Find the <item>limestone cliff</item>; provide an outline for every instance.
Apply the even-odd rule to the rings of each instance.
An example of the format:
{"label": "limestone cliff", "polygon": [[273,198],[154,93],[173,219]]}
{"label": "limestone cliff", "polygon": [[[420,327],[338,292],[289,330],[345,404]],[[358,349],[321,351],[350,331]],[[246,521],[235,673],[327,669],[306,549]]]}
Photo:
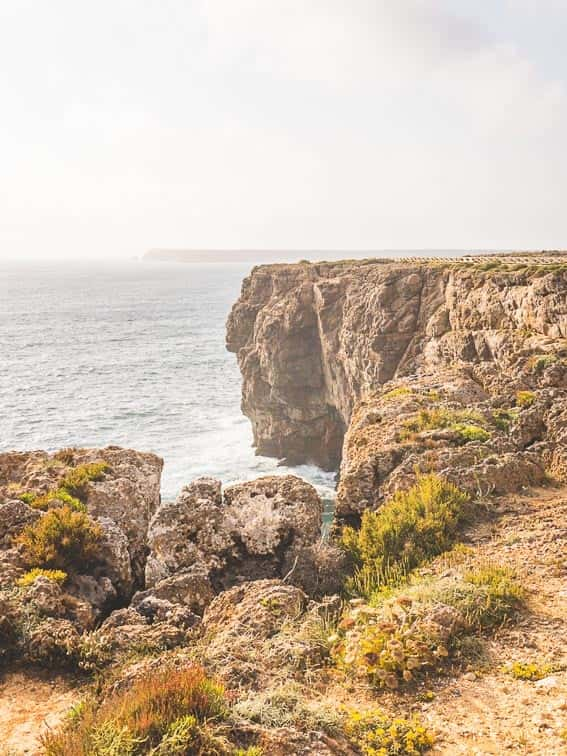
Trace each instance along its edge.
{"label": "limestone cliff", "polygon": [[251,419],[258,453],[286,458],[293,463],[312,461],[327,469],[338,469],[342,455],[343,440],[357,402],[380,389],[386,382],[414,375],[438,375],[449,368],[456,370],[476,384],[485,398],[513,396],[516,390],[565,386],[563,357],[567,344],[567,267],[564,256],[553,260],[534,257],[441,262],[346,261],[342,263],[328,263],[260,266],[243,282],[242,293],[228,320],[227,347],[237,353],[243,379],[242,411]]}

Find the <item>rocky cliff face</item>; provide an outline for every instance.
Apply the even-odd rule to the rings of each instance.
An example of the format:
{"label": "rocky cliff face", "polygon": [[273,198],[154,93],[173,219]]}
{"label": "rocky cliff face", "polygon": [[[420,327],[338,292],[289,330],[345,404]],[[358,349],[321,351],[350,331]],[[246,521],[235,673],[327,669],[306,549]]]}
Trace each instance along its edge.
{"label": "rocky cliff face", "polygon": [[[342,455],[343,439],[358,401],[393,379],[459,367],[489,396],[541,384],[564,385],[559,367],[567,342],[567,265],[544,265],[511,259],[486,263],[394,263],[370,261],[266,266],[256,267],[243,284],[241,296],[228,319],[227,348],[237,353],[243,379],[242,411],[251,419],[257,453],[285,458],[292,463],[311,461],[327,469],[338,469]],[[548,359],[540,375],[527,375],[526,362],[539,356]]]}

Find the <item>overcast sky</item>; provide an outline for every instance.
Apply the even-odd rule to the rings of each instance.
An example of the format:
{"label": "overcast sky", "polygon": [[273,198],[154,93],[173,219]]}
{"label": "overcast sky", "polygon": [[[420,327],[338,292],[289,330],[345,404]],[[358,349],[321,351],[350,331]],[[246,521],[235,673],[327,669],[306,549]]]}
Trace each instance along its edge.
{"label": "overcast sky", "polygon": [[96,0],[0,0],[0,259],[23,257],[131,257],[153,247],[353,249],[410,248],[552,248],[567,247],[567,0]]}

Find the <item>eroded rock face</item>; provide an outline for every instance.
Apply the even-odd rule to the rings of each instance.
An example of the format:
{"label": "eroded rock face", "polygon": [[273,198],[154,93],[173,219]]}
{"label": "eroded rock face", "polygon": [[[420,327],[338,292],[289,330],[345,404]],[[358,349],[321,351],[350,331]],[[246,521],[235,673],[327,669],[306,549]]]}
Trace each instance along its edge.
{"label": "eroded rock face", "polygon": [[149,553],[146,566],[146,591],[144,595],[161,596],[164,590],[168,594],[182,582],[185,593],[181,601],[200,613],[216,592],[247,580],[282,577],[291,571],[290,580],[299,580],[309,570],[297,569],[298,562],[307,565],[318,575],[319,554],[314,547],[320,539],[323,504],[313,487],[296,476],[272,476],[228,487],[222,493],[220,482],[207,478],[199,479],[185,487],[175,502],[165,503],[159,508],[151,522],[148,533]]}
{"label": "eroded rock face", "polygon": [[[243,411],[251,418],[257,452],[298,462],[312,461],[328,469],[338,469],[343,439],[357,401],[392,379],[453,366],[469,369],[484,390],[513,389],[525,363],[536,355],[561,355],[567,335],[567,272],[561,270],[542,275],[532,270],[500,272],[453,266],[352,261],[340,263],[259,266],[244,282],[240,298],[234,307],[227,323],[227,348],[237,353],[243,377]],[[567,374],[559,360],[543,368],[546,375],[530,376],[539,385],[567,386]]]}
{"label": "eroded rock face", "polygon": [[100,523],[104,533],[98,570],[99,576],[107,576],[112,582],[119,597],[126,599],[132,595],[135,584],[142,585],[146,555],[146,536],[150,519],[160,503],[160,480],[163,461],[155,455],[116,447],[108,447],[103,449],[71,449],[53,454],[42,452],[11,452],[0,454],[0,509],[4,513],[0,527],[0,546],[7,548],[24,527],[42,514],[15,497],[28,493],[41,494],[56,490],[69,471],[87,463],[106,462],[108,468],[100,480],[93,480],[86,485],[83,497],[89,515]]}
{"label": "eroded rock face", "polygon": [[376,509],[397,491],[413,486],[417,473],[436,472],[476,498],[491,495],[500,495],[543,483],[555,459],[558,471],[567,449],[558,430],[557,406],[567,406],[567,391],[560,389],[537,389],[528,394],[529,404],[523,406],[514,394],[492,396],[460,371],[455,370],[387,384],[384,390],[370,394],[356,405],[345,441],[337,499],[337,518],[356,523],[365,509]]}

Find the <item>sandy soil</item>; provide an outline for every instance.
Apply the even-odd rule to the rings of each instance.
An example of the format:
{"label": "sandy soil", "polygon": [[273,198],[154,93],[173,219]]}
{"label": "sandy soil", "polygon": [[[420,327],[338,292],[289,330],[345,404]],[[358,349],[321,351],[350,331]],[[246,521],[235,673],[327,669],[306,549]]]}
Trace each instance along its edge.
{"label": "sandy soil", "polygon": [[47,673],[29,670],[18,670],[6,673],[0,677],[0,756],[40,753],[39,746],[39,738],[46,728],[55,726],[68,709],[81,698],[81,688],[73,678],[54,676]]}
{"label": "sandy soil", "polygon": [[[431,703],[422,705],[423,717],[440,735],[434,752],[446,756],[516,753],[555,756],[567,753],[567,640],[567,490],[543,489],[524,497],[516,496],[500,501],[501,516],[496,523],[475,529],[474,535],[477,558],[511,566],[519,576],[527,592],[527,609],[520,622],[500,632],[489,642],[487,660],[476,669],[466,672],[445,686],[431,688],[437,695]],[[556,669],[539,682],[516,679],[502,669],[514,661],[547,665]]]}

